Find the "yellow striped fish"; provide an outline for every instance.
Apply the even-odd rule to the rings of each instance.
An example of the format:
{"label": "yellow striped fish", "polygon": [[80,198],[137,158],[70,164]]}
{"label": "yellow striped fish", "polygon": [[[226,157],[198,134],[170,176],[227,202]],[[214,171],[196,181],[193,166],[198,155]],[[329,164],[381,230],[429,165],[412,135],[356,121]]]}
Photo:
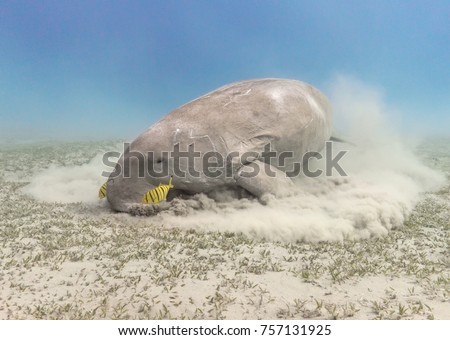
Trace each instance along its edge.
{"label": "yellow striped fish", "polygon": [[100,188],[98,195],[100,199],[102,199],[106,197],[106,190],[107,182],[105,182]]}
{"label": "yellow striped fish", "polygon": [[159,184],[159,186],[149,191],[144,195],[142,199],[142,203],[147,204],[156,204],[162,201],[166,200],[167,196],[168,193],[171,188],[173,188],[172,181],[172,177],[171,175],[169,182],[169,184]]}

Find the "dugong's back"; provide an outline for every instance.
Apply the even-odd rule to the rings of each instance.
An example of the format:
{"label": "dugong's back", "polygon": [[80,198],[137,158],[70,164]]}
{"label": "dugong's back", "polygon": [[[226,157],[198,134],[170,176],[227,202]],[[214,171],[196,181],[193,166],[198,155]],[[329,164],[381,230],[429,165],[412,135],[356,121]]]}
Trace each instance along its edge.
{"label": "dugong's back", "polygon": [[270,142],[273,149],[279,152],[286,151],[291,151],[300,157],[307,151],[320,151],[331,135],[331,108],[326,98],[320,91],[305,83],[294,80],[268,78],[238,82],[225,86],[196,99],[175,110],[157,124],[172,125],[173,131],[188,131],[193,139],[208,136],[208,143],[212,143],[212,148],[222,153],[254,151],[259,152],[262,146]]}

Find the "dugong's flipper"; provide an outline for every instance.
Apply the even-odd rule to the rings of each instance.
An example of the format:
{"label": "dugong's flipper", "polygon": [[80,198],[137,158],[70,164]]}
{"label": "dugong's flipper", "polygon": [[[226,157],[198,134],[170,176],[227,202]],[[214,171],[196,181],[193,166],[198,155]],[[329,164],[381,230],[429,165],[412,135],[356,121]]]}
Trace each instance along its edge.
{"label": "dugong's flipper", "polygon": [[275,167],[257,160],[243,166],[236,172],[235,179],[237,184],[248,191],[255,196],[264,201],[263,197],[267,194],[271,194],[277,197],[283,196],[287,194],[292,190],[294,185],[291,179],[282,171]]}

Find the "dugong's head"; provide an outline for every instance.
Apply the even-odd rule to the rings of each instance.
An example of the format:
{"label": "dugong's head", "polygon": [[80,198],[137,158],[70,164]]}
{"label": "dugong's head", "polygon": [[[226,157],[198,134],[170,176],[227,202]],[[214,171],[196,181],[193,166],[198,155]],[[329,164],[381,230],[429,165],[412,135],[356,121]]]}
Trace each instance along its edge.
{"label": "dugong's head", "polygon": [[147,192],[160,184],[164,184],[168,183],[170,176],[168,157],[173,147],[173,141],[172,134],[167,132],[167,124],[163,124],[159,122],[148,129],[130,144],[126,144],[123,152],[107,182],[106,195],[111,208],[117,211],[128,211],[130,205],[134,204],[141,203],[142,198]]}

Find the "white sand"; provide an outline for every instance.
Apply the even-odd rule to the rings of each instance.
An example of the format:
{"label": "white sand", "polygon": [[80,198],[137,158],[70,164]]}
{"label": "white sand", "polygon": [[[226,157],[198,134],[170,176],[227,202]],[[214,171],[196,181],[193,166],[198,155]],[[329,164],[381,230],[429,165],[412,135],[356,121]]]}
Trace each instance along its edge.
{"label": "white sand", "polygon": [[[266,241],[234,232],[215,232],[158,225],[157,220],[113,213],[103,204],[44,203],[24,195],[21,189],[31,178],[30,168],[37,171],[51,160],[65,166],[81,165],[83,159],[90,159],[105,145],[64,145],[63,146],[2,148],[0,171],[0,241],[2,245],[0,256],[0,319],[147,318],[221,318],[234,319],[319,318],[371,319],[375,318],[404,319],[450,319],[449,299],[450,279],[449,271],[450,189],[448,184],[438,192],[421,195],[419,203],[404,225],[389,232],[387,236],[352,241],[308,243]],[[450,163],[447,139],[420,146],[420,151],[426,161],[449,175]]]}

